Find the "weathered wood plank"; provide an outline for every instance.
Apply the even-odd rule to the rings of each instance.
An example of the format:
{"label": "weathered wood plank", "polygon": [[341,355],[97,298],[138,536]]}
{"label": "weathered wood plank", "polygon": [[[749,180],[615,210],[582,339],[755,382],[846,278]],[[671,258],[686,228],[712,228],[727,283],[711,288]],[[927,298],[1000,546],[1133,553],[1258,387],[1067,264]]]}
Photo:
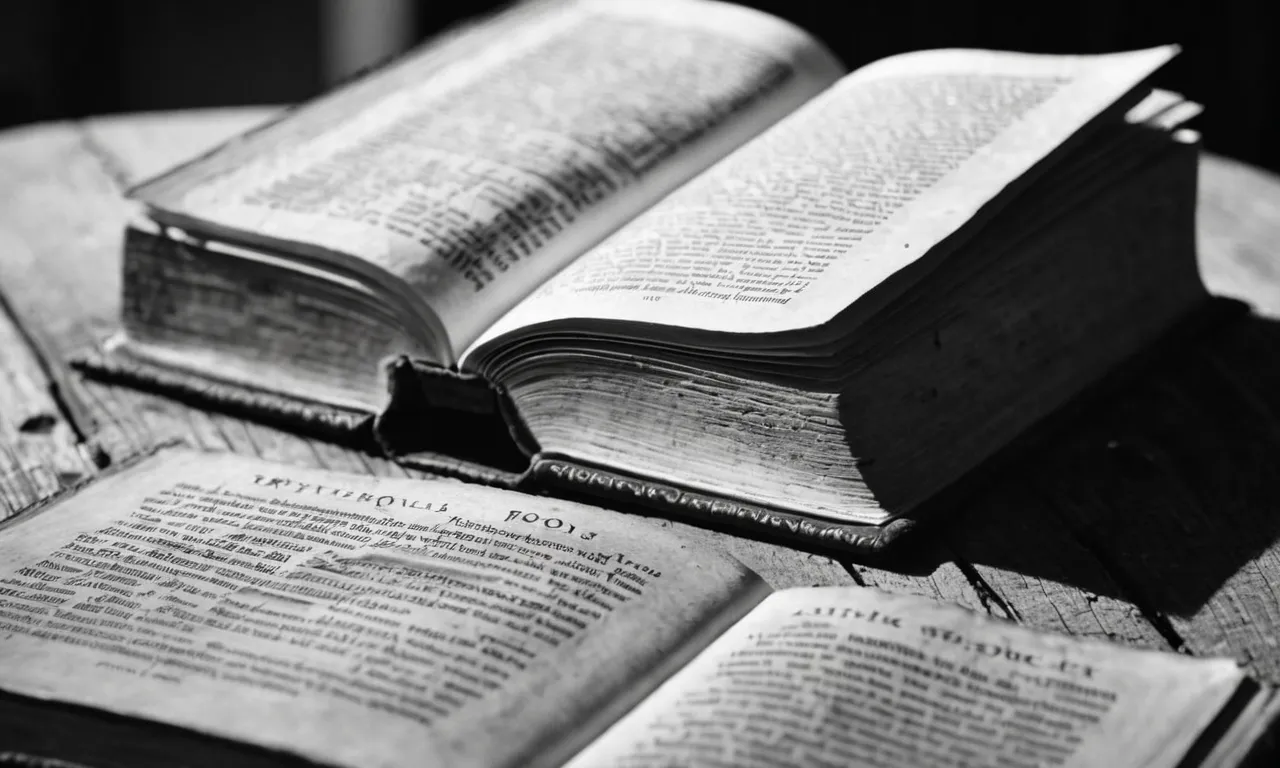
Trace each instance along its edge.
{"label": "weathered wood plank", "polygon": [[[1017,479],[1016,473],[973,500],[948,528],[948,538],[958,557],[968,563],[1008,617],[1035,628],[1082,636],[1103,637],[1139,647],[1170,648],[1171,644],[1152,620],[1140,609],[1114,579],[1107,564],[1100,562],[1053,512],[1053,500]],[[1038,454],[1029,463],[1040,460]]]}
{"label": "weathered wood plank", "polygon": [[1198,229],[1202,273],[1212,292],[1248,301],[1257,313],[1185,349],[1085,411],[1081,419],[1006,471],[992,486],[964,504],[965,512],[939,532],[961,563],[972,564],[971,582],[1026,624],[1078,635],[1102,635],[1135,645],[1174,648],[1198,655],[1233,655],[1263,680],[1280,681],[1280,651],[1276,648],[1279,570],[1274,459],[1280,437],[1280,326],[1265,318],[1280,313],[1280,256],[1273,245],[1280,234],[1280,179],[1231,160],[1209,156],[1203,161]]}
{"label": "weathered wood plank", "polygon": [[951,539],[957,550],[1028,624],[1083,634],[1103,634],[1140,645],[1171,646],[1196,655],[1232,655],[1262,680],[1280,681],[1280,653],[1276,639],[1280,618],[1280,491],[1276,487],[1275,457],[1280,454],[1280,325],[1270,318],[1280,313],[1280,257],[1275,244],[1280,233],[1280,179],[1224,158],[1211,158],[1203,164],[1198,228],[1202,274],[1213,292],[1246,300],[1256,311],[1169,357],[1106,399],[1092,405],[1082,419],[1008,473],[997,486],[974,501]]}
{"label": "weathered wood plank", "polygon": [[984,612],[1003,618],[1013,618],[997,601],[993,604],[980,580],[974,578],[968,564],[958,558],[947,542],[945,528],[917,534],[918,539],[907,547],[883,560],[877,560],[873,565],[846,557],[838,560],[854,579],[856,583],[894,593],[910,594],[958,604],[979,612]]}
{"label": "weathered wood plank", "polygon": [[[1056,444],[1048,456],[1029,470],[1033,482],[1064,523],[1108,569],[1122,593],[1166,629],[1173,643],[1196,655],[1232,655],[1263,680],[1280,681],[1280,654],[1275,643],[1280,620],[1280,487],[1276,482],[1280,443],[1280,323],[1249,316],[1178,358],[1165,360],[1118,398],[1102,404],[1077,426],[1073,439]],[[1042,572],[1044,564],[1021,564],[1033,573]]]}
{"label": "weathered wood plank", "polygon": [[23,333],[4,309],[4,303],[0,299],[0,521],[37,502],[96,469],[87,455],[81,450],[78,437],[62,414],[57,402],[51,393],[43,365],[30,348]]}
{"label": "weathered wood plank", "polygon": [[62,124],[10,132],[0,144],[0,209],[4,212],[0,227],[0,282],[16,322],[40,332],[35,353],[48,361],[54,378],[61,379],[65,413],[76,422],[71,428],[100,442],[108,455],[122,457],[147,447],[142,440],[148,429],[136,423],[135,413],[115,402],[115,396],[66,375],[61,363],[73,348],[98,342],[109,334],[118,313],[120,284],[119,273],[120,224],[129,211],[99,159],[86,149],[82,133],[73,126]]}

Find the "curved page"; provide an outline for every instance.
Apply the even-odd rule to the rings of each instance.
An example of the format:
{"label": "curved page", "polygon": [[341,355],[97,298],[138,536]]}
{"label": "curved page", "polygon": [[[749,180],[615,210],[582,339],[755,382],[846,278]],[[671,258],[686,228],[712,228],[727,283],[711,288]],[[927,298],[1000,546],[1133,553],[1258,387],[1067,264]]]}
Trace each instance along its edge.
{"label": "curved page", "polygon": [[392,480],[300,469],[227,455],[174,453],[106,479],[44,510],[11,522],[0,533],[0,687],[11,693],[96,707],[301,755],[324,764],[386,766],[425,763],[456,766],[553,765],[604,727],[760,597],[766,585],[735,561],[710,553],[696,553],[650,524],[587,507],[447,481]]}
{"label": "curved page", "polygon": [[769,333],[808,328],[825,323],[893,275],[924,256],[997,200],[1044,160],[1173,55],[1168,47],[1106,56],[1041,56],[983,51],[929,51],[893,57],[858,70],[757,139],[658,204],[553,278],[485,333],[478,346],[536,324],[571,318],[610,319],[733,333]]}
{"label": "curved page", "polygon": [[924,768],[983,765],[1011,768],[1117,766],[1174,768],[1240,684],[1244,676],[1229,659],[1204,660],[1043,634],[922,598],[895,596],[864,588],[812,588],[776,592],[569,764],[569,768],[674,766],[851,766],[878,768]]}
{"label": "curved page", "polygon": [[[448,337],[442,356],[457,355],[513,304],[583,251],[666,193],[797,107],[839,76],[839,65],[801,30],[768,15],[726,4],[688,0],[630,0],[565,3],[530,16],[451,65],[435,69],[429,48],[422,57],[424,74],[413,80],[414,56],[385,75],[397,87],[364,102],[357,84],[352,111],[335,114],[323,100],[314,114],[305,110],[285,121],[298,125],[296,140],[282,140],[211,175],[197,168],[177,173],[196,182],[163,181],[139,192],[157,219],[198,232],[325,261],[363,275],[410,306],[425,306],[424,323]],[[347,97],[342,90],[326,101],[340,104]]]}

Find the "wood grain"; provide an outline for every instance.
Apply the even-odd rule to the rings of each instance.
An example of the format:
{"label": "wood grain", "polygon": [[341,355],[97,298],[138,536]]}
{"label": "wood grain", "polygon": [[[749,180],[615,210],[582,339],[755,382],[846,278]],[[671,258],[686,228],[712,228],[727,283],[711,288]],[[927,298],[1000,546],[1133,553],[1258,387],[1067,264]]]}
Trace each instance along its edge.
{"label": "wood grain", "polygon": [[49,381],[43,367],[23,333],[6,312],[0,312],[0,521],[58,490],[62,485],[74,482],[95,469],[80,449],[79,439],[61,413],[57,401],[49,389]]}
{"label": "wood grain", "polygon": [[1203,161],[1198,229],[1201,271],[1213,292],[1245,300],[1254,308],[1197,339],[1188,339],[1110,395],[1097,399],[1066,428],[1011,467],[948,525],[957,551],[1027,624],[1079,634],[1101,634],[1133,644],[1170,647],[1195,655],[1232,655],[1263,680],[1280,681],[1280,650],[1275,641],[1280,614],[1280,486],[1276,485],[1280,440],[1280,325],[1273,319],[1280,310],[1280,179],[1231,160],[1210,156]]}
{"label": "wood grain", "polygon": [[[1027,464],[1023,482],[1104,567],[1114,583],[1093,586],[1099,594],[1118,596],[1140,608],[1172,645],[1193,654],[1234,656],[1265,680],[1280,680],[1280,652],[1274,642],[1280,614],[1280,496],[1276,469],[1280,446],[1280,325],[1259,316],[1242,317],[1180,355],[1170,355],[1118,396],[1100,403],[1062,439]],[[990,551],[984,555],[1006,569],[1015,553]],[[1043,574],[1047,564],[1019,562],[1012,567],[1032,574]]]}
{"label": "wood grain", "polygon": [[[808,552],[656,519],[653,525],[672,528],[696,544],[733,554],[778,586],[854,583],[935,597],[1048,630],[1201,654],[1231,654],[1264,679],[1280,681],[1280,610],[1277,535],[1280,525],[1273,482],[1279,445],[1280,377],[1267,361],[1280,358],[1280,336],[1270,318],[1280,312],[1280,264],[1272,252],[1280,230],[1280,181],[1232,161],[1208,156],[1202,165],[1201,268],[1213,290],[1249,300],[1260,312],[1189,348],[1107,397],[967,500],[887,562],[856,562],[829,552]],[[68,376],[60,361],[75,349],[101,342],[114,328],[119,298],[119,237],[130,207],[121,200],[120,189],[266,117],[265,109],[129,117],[36,127],[0,134],[0,289],[7,303],[0,321],[0,408],[0,505],[0,511],[21,507],[77,474],[95,471],[95,458],[118,461],[173,436],[210,450],[231,450],[284,462],[372,474],[406,474],[392,462],[134,391]],[[35,431],[19,429],[30,416],[42,414]]]}

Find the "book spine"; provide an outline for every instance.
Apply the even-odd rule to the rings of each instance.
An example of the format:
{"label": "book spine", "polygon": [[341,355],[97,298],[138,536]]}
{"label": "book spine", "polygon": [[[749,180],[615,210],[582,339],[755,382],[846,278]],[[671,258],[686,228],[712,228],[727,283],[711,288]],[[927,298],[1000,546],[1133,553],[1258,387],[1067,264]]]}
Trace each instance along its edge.
{"label": "book spine", "polygon": [[503,392],[480,376],[401,356],[390,361],[385,367],[389,403],[374,421],[374,434],[385,454],[398,459],[407,455],[451,457],[448,465],[452,466],[461,460],[463,466],[471,465],[474,470],[461,476],[484,482],[476,472],[486,476],[493,471],[513,475],[520,475],[529,467],[529,459],[538,449]]}
{"label": "book spine", "polygon": [[69,362],[72,368],[89,378],[106,383],[123,385],[164,396],[196,408],[211,410],[364,449],[374,446],[371,429],[373,414],[305,400],[237,384],[213,380],[201,375],[135,358],[129,354],[129,340],[122,337],[109,350],[85,349],[72,355]]}
{"label": "book spine", "polygon": [[526,482],[528,486],[566,498],[603,499],[612,507],[644,514],[673,517],[704,527],[725,528],[774,540],[785,539],[798,543],[867,555],[877,554],[915,526],[913,520],[902,519],[880,526],[840,523],[762,507],[743,502],[551,456],[535,457]]}

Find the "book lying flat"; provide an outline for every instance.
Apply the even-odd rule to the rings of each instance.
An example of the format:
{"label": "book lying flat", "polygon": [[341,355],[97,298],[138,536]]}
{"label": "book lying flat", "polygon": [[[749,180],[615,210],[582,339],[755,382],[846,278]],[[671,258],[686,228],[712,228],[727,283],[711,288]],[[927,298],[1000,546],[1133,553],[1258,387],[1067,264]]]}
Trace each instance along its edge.
{"label": "book lying flat", "polygon": [[496,484],[597,497],[854,548],[878,548],[911,526],[922,506],[1205,303],[1193,252],[1198,138],[1179,126],[1200,107],[1145,83],[1174,47],[1095,56],[1047,56],[971,50],[917,51],[847,73],[811,36],[776,18],[729,4],[673,0],[524,5],[398,61],[131,191],[141,210],[125,239],[123,332],[89,369],[270,419],[362,440],[402,460]]}
{"label": "book lying flat", "polygon": [[692,548],[652,523],[578,504],[448,480],[381,479],[283,466],[248,458],[168,449],[3,524],[0,535],[0,760],[22,755],[94,766],[226,765],[657,766],[1233,766],[1267,748],[1276,707],[1273,691],[1249,680],[1230,659],[1203,659],[1042,633],[931,601],[853,586],[774,591],[736,560]]}

